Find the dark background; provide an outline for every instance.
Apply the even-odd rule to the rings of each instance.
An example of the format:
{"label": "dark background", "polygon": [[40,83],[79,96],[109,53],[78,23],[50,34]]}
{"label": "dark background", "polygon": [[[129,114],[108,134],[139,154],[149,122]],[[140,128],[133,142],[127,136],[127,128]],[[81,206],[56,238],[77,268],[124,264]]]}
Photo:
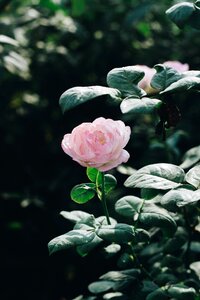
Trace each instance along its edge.
{"label": "dark background", "polygon": [[[200,63],[199,49],[200,41],[199,32],[189,27],[181,30],[170,22],[165,14],[166,9],[173,5],[172,1],[107,0],[52,0],[10,1],[0,0],[0,22],[1,34],[16,40],[4,42],[0,37],[0,134],[1,138],[0,157],[1,187],[0,194],[1,278],[0,299],[7,300],[15,299],[40,300],[69,300],[87,291],[86,286],[109,268],[116,269],[116,261],[105,259],[100,249],[81,259],[73,249],[48,256],[47,243],[53,238],[70,230],[72,226],[58,214],[62,210],[82,209],[98,216],[102,214],[100,205],[97,199],[81,207],[70,200],[69,192],[74,185],[86,180],[85,170],[64,154],[60,146],[63,135],[82,122],[94,120],[98,116],[110,117],[114,119],[121,118],[133,129],[132,138],[127,148],[131,155],[129,165],[138,168],[148,163],[163,161],[180,164],[183,153],[188,149],[198,145],[200,141],[198,129],[200,104],[197,94],[191,94],[187,97],[183,94],[173,100],[179,105],[182,115],[182,119],[177,128],[168,132],[173,144],[170,157],[166,152],[160,139],[154,133],[155,119],[149,116],[133,117],[121,115],[119,108],[101,97],[92,103],[86,104],[62,115],[58,102],[60,95],[67,89],[74,86],[89,85],[106,85],[106,75],[112,68],[144,63],[150,67],[168,60],[177,60],[190,65],[190,69],[199,69]],[[121,185],[126,177],[115,170],[113,172]],[[123,193],[123,189],[118,189],[114,198]]]}

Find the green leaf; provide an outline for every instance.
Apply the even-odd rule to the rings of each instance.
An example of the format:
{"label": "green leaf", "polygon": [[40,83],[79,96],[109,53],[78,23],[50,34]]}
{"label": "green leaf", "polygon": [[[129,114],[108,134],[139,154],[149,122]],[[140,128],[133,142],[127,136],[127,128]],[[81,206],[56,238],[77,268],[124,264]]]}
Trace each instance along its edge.
{"label": "green leaf", "polygon": [[151,85],[154,89],[162,91],[163,90],[164,90],[173,83],[182,78],[184,76],[174,69],[165,65],[159,64],[158,64],[153,67],[156,69],[156,73],[153,77],[151,81]]}
{"label": "green leaf", "polygon": [[192,15],[195,10],[193,3],[186,2],[182,2],[173,6],[166,11],[166,13],[171,20],[172,21],[178,26],[181,27],[187,22]]}
{"label": "green leaf", "polygon": [[93,198],[95,196],[96,192],[96,188],[95,184],[91,183],[82,183],[84,184],[80,184],[73,187],[70,194],[72,200],[77,203],[82,204],[87,202]]}
{"label": "green leaf", "polygon": [[116,68],[112,69],[107,75],[107,85],[113,88],[116,88],[122,92],[124,96],[128,96],[131,95],[137,97],[139,97],[146,94],[144,91],[137,86],[138,82],[144,77],[145,73],[135,66],[126,66],[128,67]]}
{"label": "green leaf", "polygon": [[110,256],[115,254],[119,252],[121,250],[121,246],[118,244],[113,243],[111,244],[106,247],[104,247],[104,250],[106,253],[107,254]]}
{"label": "green leaf", "polygon": [[147,295],[146,300],[167,300],[169,299],[166,293],[162,288],[159,288],[149,294]]}
{"label": "green leaf", "polygon": [[139,213],[141,209],[143,204],[143,200],[142,199],[135,196],[124,196],[115,203],[115,208],[116,212],[126,217],[133,217]]}
{"label": "green leaf", "polygon": [[163,163],[157,163],[159,164],[154,164],[146,166],[140,169],[128,178],[124,183],[126,187],[149,188],[164,190],[170,189],[179,186],[182,181],[184,180],[185,174],[183,170],[179,167],[175,165],[171,164]]}
{"label": "green leaf", "polygon": [[63,113],[66,111],[75,107],[94,98],[105,95],[108,95],[115,100],[120,100],[121,98],[120,99],[121,94],[120,94],[119,90],[107,87],[99,86],[89,86],[87,87],[77,87],[71,88],[64,92],[61,96],[59,100],[59,103],[61,107]]}
{"label": "green leaf", "polygon": [[188,203],[186,204],[192,203],[193,199],[193,198],[195,195],[192,187],[188,185],[182,185],[182,186],[171,190],[162,197],[160,203],[161,201],[161,205],[165,207],[167,209],[171,211],[175,211],[176,212],[180,203]]}
{"label": "green leaf", "polygon": [[52,240],[48,243],[49,253],[51,254],[58,251],[68,249],[68,248],[76,246],[86,244],[84,243],[88,243],[94,239],[95,235],[96,234],[92,231],[84,230],[72,230],[67,233],[57,237]]}
{"label": "green leaf", "polygon": [[65,211],[61,211],[60,214],[62,216],[66,219],[75,223],[80,221],[85,218],[90,216],[90,214],[83,211],[75,210],[73,211],[69,211],[71,212]]}
{"label": "green leaf", "polygon": [[144,97],[145,98],[138,99],[140,98],[126,98],[122,101],[120,106],[122,113],[136,113],[134,114],[141,113],[152,113],[156,111],[159,107],[162,102],[161,101],[157,99],[153,99]]}
{"label": "green leaf", "polygon": [[160,93],[162,94],[167,93],[173,93],[179,91],[196,90],[197,92],[200,88],[200,78],[198,77],[185,77],[181,79],[174,82],[164,90]]}
{"label": "green leaf", "polygon": [[187,172],[185,178],[186,181],[198,189],[200,188],[200,165],[198,165],[194,167]]}
{"label": "green leaf", "polygon": [[85,11],[86,9],[86,5],[85,0],[72,0],[72,15],[74,16],[78,16],[82,15]]}
{"label": "green leaf", "polygon": [[111,192],[117,185],[117,181],[115,177],[113,175],[109,174],[105,174],[104,179],[105,180],[104,185],[105,194],[107,194]]}
{"label": "green leaf", "polygon": [[87,167],[86,172],[87,176],[90,180],[91,181],[95,183],[96,183],[98,175],[99,175],[99,171],[95,168]]}
{"label": "green leaf", "polygon": [[114,242],[120,244],[127,243],[133,240],[135,235],[134,233],[133,226],[131,226],[126,224],[118,223],[120,224],[112,225],[102,225],[96,232],[97,235],[104,240],[111,242]]}
{"label": "green leaf", "polygon": [[200,261],[196,261],[190,264],[190,269],[194,271],[199,280],[200,280]]}
{"label": "green leaf", "polygon": [[196,1],[194,4],[195,11],[193,13],[190,18],[188,23],[194,28],[198,30],[200,29],[200,6],[199,8],[200,4],[200,1]]}
{"label": "green leaf", "polygon": [[91,293],[97,294],[105,292],[111,289],[112,289],[112,288],[115,284],[115,282],[106,280],[100,280],[102,281],[97,281],[90,284],[89,284],[88,288]]}
{"label": "green leaf", "polygon": [[198,147],[194,147],[190,149],[185,153],[183,157],[183,161],[181,165],[180,166],[181,168],[186,169],[187,169],[193,166],[198,162],[200,161],[200,146],[196,146]]}
{"label": "green leaf", "polygon": [[188,287],[181,284],[179,286],[178,284],[176,285],[170,286],[167,291],[170,296],[170,297],[174,297],[175,299],[186,300],[194,300],[194,296],[196,295],[196,292],[194,288]]}
{"label": "green leaf", "polygon": [[182,259],[181,259],[178,257],[174,256],[170,254],[166,254],[163,258],[161,262],[161,266],[164,267],[172,268],[173,269],[177,267],[180,267],[182,264]]}
{"label": "green leaf", "polygon": [[103,240],[97,236],[96,236],[88,243],[84,243],[83,245],[77,246],[76,251],[77,249],[78,254],[82,256],[83,257],[85,256],[100,244]]}

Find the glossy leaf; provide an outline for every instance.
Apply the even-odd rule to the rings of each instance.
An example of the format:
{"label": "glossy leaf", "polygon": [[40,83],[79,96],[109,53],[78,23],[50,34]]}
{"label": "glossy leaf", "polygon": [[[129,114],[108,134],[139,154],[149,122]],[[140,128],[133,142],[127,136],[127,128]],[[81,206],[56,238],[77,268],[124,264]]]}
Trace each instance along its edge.
{"label": "glossy leaf", "polygon": [[200,165],[196,166],[191,169],[186,173],[185,180],[192,185],[198,189],[199,187],[200,189]]}
{"label": "glossy leaf", "polygon": [[156,111],[161,103],[162,103],[161,101],[157,99],[153,99],[144,97],[145,98],[138,99],[140,98],[127,98],[122,101],[120,106],[122,113],[136,113],[134,114],[140,113],[138,114],[145,113],[152,113]]}
{"label": "glossy leaf", "polygon": [[122,215],[126,217],[133,217],[139,213],[141,208],[143,204],[143,200],[142,199],[135,196],[124,196],[116,202],[115,207],[116,212],[117,212]]}
{"label": "glossy leaf", "polygon": [[175,165],[171,164],[163,163],[159,163],[161,164],[154,164],[146,166],[140,169],[128,178],[124,183],[126,187],[149,188],[164,190],[170,189],[179,186],[182,181],[184,180],[184,175],[185,177],[184,171],[179,167]]}
{"label": "glossy leaf", "polygon": [[72,200],[77,203],[82,204],[87,202],[92,199],[95,195],[96,193],[95,184],[91,183],[83,183],[85,184],[80,184],[73,187],[70,194]]}
{"label": "glossy leaf", "polygon": [[75,223],[80,221],[85,218],[90,216],[90,214],[83,211],[75,210],[73,211],[69,211],[71,212],[65,211],[61,211],[60,214],[62,216],[66,219],[70,221]]}
{"label": "glossy leaf", "polygon": [[117,185],[117,181],[115,177],[113,175],[109,174],[105,174],[104,179],[105,181],[104,185],[105,193],[107,194],[111,192]]}
{"label": "glossy leaf", "polygon": [[116,284],[112,281],[106,280],[100,280],[102,281],[97,281],[90,284],[89,284],[88,288],[91,293],[97,294],[105,292],[111,289],[112,289],[112,287]]}
{"label": "glossy leaf", "polygon": [[64,92],[61,96],[59,100],[59,103],[63,112],[64,112],[77,106],[85,102],[93,99],[97,97],[105,95],[109,95],[112,99],[116,100],[120,100],[121,95],[119,91],[119,90],[107,87],[99,86],[89,86],[87,87],[77,87],[71,88]]}
{"label": "glossy leaf", "polygon": [[116,68],[112,69],[107,75],[107,83],[110,87],[119,89],[123,94],[124,96],[128,96],[130,95],[138,97],[147,94],[137,86],[138,82],[144,77],[144,72],[139,69],[138,67],[134,66],[126,66],[128,67]]}
{"label": "glossy leaf", "polygon": [[86,243],[88,243],[94,239],[95,235],[95,233],[91,231],[85,230],[72,230],[67,233],[57,237],[52,240],[48,243],[49,253],[51,254],[58,251],[67,249],[71,247],[76,247],[74,246],[82,245]]}
{"label": "glossy leaf", "polygon": [[174,82],[182,78],[182,76],[179,72],[174,69],[164,65],[160,64],[156,65],[153,67],[156,69],[156,73],[153,77],[151,81],[151,86],[155,89],[160,91],[164,90]]}
{"label": "glossy leaf", "polygon": [[166,13],[171,20],[172,21],[178,26],[181,27],[187,22],[192,15],[195,10],[193,3],[186,2],[182,2],[173,6],[166,11]]}
{"label": "glossy leaf", "polygon": [[77,249],[78,254],[82,256],[82,257],[85,256],[100,244],[103,240],[97,236],[93,236],[95,237],[88,243],[85,243],[79,246],[77,246],[76,251]]}
{"label": "glossy leaf", "polygon": [[127,243],[133,240],[135,235],[134,233],[133,226],[132,226],[125,224],[119,224],[121,223],[114,225],[102,225],[96,232],[97,235],[104,240],[111,242],[114,242],[120,244]]}
{"label": "glossy leaf", "polygon": [[87,167],[86,172],[87,176],[90,180],[91,181],[95,183],[96,183],[97,178],[99,174],[99,171],[95,168],[93,168]]}

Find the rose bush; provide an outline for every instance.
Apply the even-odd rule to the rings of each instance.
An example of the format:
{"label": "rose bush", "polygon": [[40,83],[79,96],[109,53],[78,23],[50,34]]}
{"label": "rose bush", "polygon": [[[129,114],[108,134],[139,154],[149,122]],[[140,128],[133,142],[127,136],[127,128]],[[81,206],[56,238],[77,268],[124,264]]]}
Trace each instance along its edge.
{"label": "rose bush", "polygon": [[128,161],[129,157],[129,153],[123,149],[129,141],[131,131],[129,126],[125,126],[125,124],[121,121],[115,121],[111,119],[107,119],[100,117],[95,120],[91,123],[84,123],[74,128],[71,134],[66,134],[62,141],[62,148],[66,154],[70,156],[81,165],[87,167],[92,167],[97,169],[100,171],[106,171],[111,169],[119,165]]}

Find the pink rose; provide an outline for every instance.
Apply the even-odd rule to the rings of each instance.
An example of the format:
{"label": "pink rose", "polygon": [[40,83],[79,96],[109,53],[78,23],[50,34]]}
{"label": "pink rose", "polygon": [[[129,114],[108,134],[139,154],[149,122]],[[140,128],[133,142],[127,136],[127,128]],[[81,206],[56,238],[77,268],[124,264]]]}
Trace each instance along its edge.
{"label": "pink rose", "polygon": [[136,65],[139,69],[145,73],[144,77],[142,79],[138,84],[139,87],[144,90],[147,94],[151,94],[154,93],[155,90],[150,86],[150,83],[152,78],[156,72],[155,69],[149,67],[145,65]]}
{"label": "pink rose", "polygon": [[106,171],[111,169],[123,163],[127,162],[130,156],[128,152],[123,149],[129,141],[131,131],[129,126],[125,126],[125,124],[121,121],[115,121],[111,119],[107,119],[100,117],[95,120],[91,123],[84,123],[74,128],[71,134],[66,134],[62,141],[62,148],[66,154],[70,156],[81,165],[87,167],[93,167],[101,171]]}
{"label": "pink rose", "polygon": [[181,73],[189,70],[189,65],[187,64],[182,64],[181,62],[177,61],[167,61],[163,63],[165,65],[172,68]]}

